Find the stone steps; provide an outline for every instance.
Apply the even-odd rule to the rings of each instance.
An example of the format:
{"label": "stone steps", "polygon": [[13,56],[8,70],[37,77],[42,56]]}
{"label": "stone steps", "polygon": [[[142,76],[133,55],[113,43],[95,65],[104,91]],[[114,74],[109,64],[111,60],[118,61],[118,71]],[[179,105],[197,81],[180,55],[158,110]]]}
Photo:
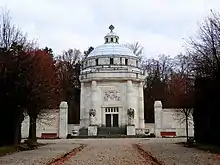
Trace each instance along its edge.
{"label": "stone steps", "polygon": [[88,135],[88,128],[83,128],[79,129],[79,135],[83,135],[81,136],[85,135]]}
{"label": "stone steps", "polygon": [[154,138],[154,137],[147,135],[102,135],[92,136],[84,135],[80,135],[78,136],[69,136],[68,139],[86,139],[93,138],[91,139],[98,138]]}
{"label": "stone steps", "polygon": [[126,129],[122,127],[99,127],[98,130],[98,135],[125,135],[126,133]]}
{"label": "stone steps", "polygon": [[[99,134],[97,135],[126,135],[126,128],[122,127],[98,127],[97,133]],[[83,128],[79,129],[79,135],[81,136],[88,135],[88,128]]]}

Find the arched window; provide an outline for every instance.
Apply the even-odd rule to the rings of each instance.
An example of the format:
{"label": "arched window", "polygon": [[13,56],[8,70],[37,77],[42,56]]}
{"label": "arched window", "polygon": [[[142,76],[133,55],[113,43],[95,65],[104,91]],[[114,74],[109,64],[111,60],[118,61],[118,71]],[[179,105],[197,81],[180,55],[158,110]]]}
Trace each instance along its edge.
{"label": "arched window", "polygon": [[99,65],[98,60],[97,58],[96,60],[96,66],[98,66]]}
{"label": "arched window", "polygon": [[112,58],[110,58],[110,65],[113,65],[114,63],[114,59]]}
{"label": "arched window", "polygon": [[125,59],[125,65],[128,65],[128,59]]}

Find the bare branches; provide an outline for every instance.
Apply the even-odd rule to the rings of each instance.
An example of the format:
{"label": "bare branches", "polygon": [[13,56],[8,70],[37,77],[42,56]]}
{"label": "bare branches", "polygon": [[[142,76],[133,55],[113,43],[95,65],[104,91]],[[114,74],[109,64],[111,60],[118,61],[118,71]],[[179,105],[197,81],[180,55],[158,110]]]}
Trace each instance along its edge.
{"label": "bare branches", "polygon": [[188,40],[188,45],[187,47],[189,51],[189,55],[192,57],[193,67],[192,69],[195,71],[197,76],[204,77],[215,77],[216,75],[220,70],[220,21],[220,17],[219,13],[216,13],[212,12],[210,16],[207,17],[204,21],[200,23],[198,32],[196,37],[191,37],[189,41]]}
{"label": "bare branches", "polygon": [[22,46],[22,48],[28,51],[29,50],[34,48],[36,44],[37,43],[33,40],[34,41],[28,41],[27,39],[27,35],[22,32],[21,30],[11,23],[11,19],[9,15],[9,11],[5,12],[2,12],[0,15],[0,47],[2,48],[6,48],[4,49],[9,50],[10,48],[13,44],[14,43],[18,45]]}
{"label": "bare branches", "polygon": [[143,47],[138,43],[140,42],[135,42],[132,44],[125,44],[125,46],[129,48],[131,50],[132,50],[133,53],[137,56],[141,56],[143,53],[144,47]]}
{"label": "bare branches", "polygon": [[[68,50],[63,52],[63,54],[57,57],[57,67],[58,75],[64,91],[65,95],[69,93],[68,91],[71,91],[75,88],[79,88],[80,86],[79,78],[80,70],[80,60],[82,55],[80,51],[76,49],[70,49]],[[65,98],[68,98],[68,96],[65,96]],[[73,92],[69,92],[71,93]]]}

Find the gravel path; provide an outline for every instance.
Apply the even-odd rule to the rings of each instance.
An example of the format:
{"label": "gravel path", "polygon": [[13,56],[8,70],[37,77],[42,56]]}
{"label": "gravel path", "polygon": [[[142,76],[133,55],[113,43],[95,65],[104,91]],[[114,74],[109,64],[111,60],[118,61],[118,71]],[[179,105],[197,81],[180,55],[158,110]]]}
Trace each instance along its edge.
{"label": "gravel path", "polygon": [[197,148],[191,148],[183,147],[183,146],[179,144],[174,144],[177,142],[184,141],[181,139],[156,139],[152,140],[143,140],[139,145],[142,149],[148,152],[149,152],[155,157],[162,161],[167,165],[220,165],[220,159],[214,154],[208,153],[204,151],[196,149]]}
{"label": "gravel path", "polygon": [[133,149],[131,144],[136,141],[135,140],[123,139],[100,139],[96,140],[93,140],[85,142],[88,145],[82,151],[78,153],[73,157],[64,163],[64,165],[71,165],[75,164],[80,165],[149,165],[146,161],[137,151]]}
{"label": "gravel path", "polygon": [[67,139],[51,140],[39,141],[42,143],[52,143],[47,145],[43,146],[36,150],[26,151],[16,153],[2,157],[0,157],[0,165],[44,165],[49,163],[55,158],[59,158],[72,150],[81,146],[81,144],[85,144],[86,147],[77,153],[70,156],[61,163],[67,165],[71,165],[75,164],[80,165],[143,165],[150,165],[152,163],[150,157],[145,154],[147,152],[141,152],[136,149],[133,144],[137,144],[144,150],[151,153],[155,157],[167,165],[220,165],[220,158],[213,154],[209,153],[193,148],[187,148],[175,143],[185,140],[180,138],[172,139],[152,138],[154,139]]}
{"label": "gravel path", "polygon": [[68,152],[72,151],[71,150],[80,146],[80,144],[70,144],[72,143],[67,144],[61,143],[57,143],[59,144],[50,144],[43,146],[42,146],[35,150],[25,151],[20,152],[9,155],[2,157],[0,157],[0,165],[42,165],[46,164],[52,160],[52,159],[57,158]]}

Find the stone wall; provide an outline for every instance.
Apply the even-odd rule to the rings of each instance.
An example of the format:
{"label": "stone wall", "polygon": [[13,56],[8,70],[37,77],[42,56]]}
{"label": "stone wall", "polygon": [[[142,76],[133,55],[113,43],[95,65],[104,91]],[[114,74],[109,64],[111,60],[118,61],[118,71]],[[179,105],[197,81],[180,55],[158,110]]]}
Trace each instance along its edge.
{"label": "stone wall", "polygon": [[[36,135],[39,139],[42,135],[42,133],[50,133],[57,134],[58,137],[59,125],[59,109],[53,109],[51,110],[47,110],[47,113],[44,114],[37,119],[37,126]],[[22,130],[21,128],[22,134],[22,138],[26,138],[28,137],[29,129],[29,116],[27,115],[25,115],[24,121],[22,123]]]}
{"label": "stone wall", "polygon": [[[155,101],[154,107],[155,115],[154,134],[155,132],[156,137],[160,137],[164,135],[169,136],[173,136],[175,133],[175,136],[186,136],[186,125],[184,120],[183,114],[179,113],[180,112],[179,109],[168,109],[162,108],[162,104],[161,101]],[[194,126],[192,114],[189,118],[189,128],[188,133],[189,131],[189,136],[194,136]]]}
{"label": "stone wall", "polygon": [[[45,110],[43,114],[38,117],[36,125],[36,136],[39,138],[66,138],[68,133],[68,122],[67,124],[68,116],[68,107],[66,102],[61,102],[60,107],[60,109],[53,109]],[[21,134],[22,138],[27,138],[29,134],[29,116],[27,115],[26,114],[23,123],[22,121]]]}

